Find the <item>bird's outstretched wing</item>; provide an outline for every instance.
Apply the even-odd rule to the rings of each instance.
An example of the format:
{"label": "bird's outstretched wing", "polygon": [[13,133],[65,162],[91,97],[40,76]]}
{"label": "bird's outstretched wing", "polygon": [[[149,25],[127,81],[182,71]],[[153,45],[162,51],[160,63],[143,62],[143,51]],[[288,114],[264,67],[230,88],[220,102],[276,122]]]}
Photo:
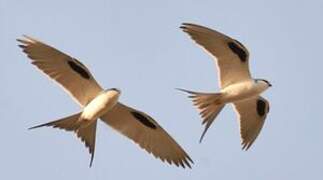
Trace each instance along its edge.
{"label": "bird's outstretched wing", "polygon": [[241,101],[235,102],[234,105],[239,117],[240,131],[241,138],[242,142],[242,149],[247,150],[248,150],[256,139],[260,132],[264,124],[267,114],[269,111],[269,103],[267,100],[260,96],[258,96],[258,97]]}
{"label": "bird's outstretched wing", "polygon": [[250,75],[248,62],[249,60],[249,53],[247,49],[240,42],[229,37],[221,33],[203,26],[192,24],[187,23],[183,23],[180,28],[185,32],[189,34],[192,39],[209,53],[215,60],[218,67],[218,73],[220,80],[220,87],[224,88],[229,85],[235,83],[250,79],[251,77]]}
{"label": "bird's outstretched wing", "polygon": [[189,156],[176,142],[158,123],[145,113],[139,111],[122,104],[118,103],[113,109],[102,116],[101,118],[105,123],[109,125],[113,128],[129,138],[139,145],[139,146],[163,161],[167,160],[166,161],[170,164],[174,163],[177,166],[181,166],[184,168],[187,166],[191,168],[190,163],[194,163]]}
{"label": "bird's outstretched wing", "polygon": [[96,97],[98,93],[102,91],[102,89],[91,74],[89,70],[80,62],[76,59],[70,56],[65,54],[54,48],[46,44],[28,36],[23,36],[25,37],[21,39],[17,39],[21,44],[19,45],[27,55],[32,61],[31,63],[38,67],[39,69],[62,86],[81,106],[85,105],[95,97]]}

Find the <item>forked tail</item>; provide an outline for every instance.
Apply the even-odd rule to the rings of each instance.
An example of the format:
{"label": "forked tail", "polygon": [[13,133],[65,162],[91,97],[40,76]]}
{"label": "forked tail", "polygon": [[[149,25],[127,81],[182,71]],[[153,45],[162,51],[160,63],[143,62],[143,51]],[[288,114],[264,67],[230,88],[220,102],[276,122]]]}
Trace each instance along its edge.
{"label": "forked tail", "polygon": [[197,107],[203,120],[202,124],[205,124],[205,128],[200,138],[201,143],[207,131],[211,125],[212,123],[223,108],[226,104],[221,103],[220,99],[222,95],[221,93],[207,93],[195,92],[183,89],[177,89],[179,90],[190,94],[189,98],[191,98],[194,106]]}
{"label": "forked tail", "polygon": [[79,113],[72,115],[58,120],[42,124],[28,128],[30,129],[28,130],[38,128],[46,126],[50,126],[56,128],[63,129],[67,131],[74,131],[78,129],[79,125],[78,124],[80,123],[77,123],[81,114],[82,113]]}
{"label": "forked tail", "polygon": [[96,128],[97,120],[89,125],[83,128],[80,125],[79,118],[81,114],[81,112],[76,114],[75,114],[58,120],[47,123],[46,123],[29,128],[29,129],[33,129],[42,127],[47,126],[61,129],[74,132],[85,144],[85,146],[89,148],[89,151],[91,155],[90,168],[92,164],[94,156],[95,144]]}

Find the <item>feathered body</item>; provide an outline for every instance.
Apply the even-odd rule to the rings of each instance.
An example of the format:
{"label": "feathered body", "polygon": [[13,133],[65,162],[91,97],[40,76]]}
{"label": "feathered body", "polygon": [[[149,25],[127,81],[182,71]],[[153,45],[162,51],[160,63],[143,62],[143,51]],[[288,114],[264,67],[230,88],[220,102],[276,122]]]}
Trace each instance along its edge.
{"label": "feathered body", "polygon": [[216,93],[211,93],[197,92],[181,89],[179,89],[192,95],[188,96],[192,99],[193,103],[198,109],[203,120],[202,123],[206,125],[199,141],[201,141],[209,128],[225,105],[232,102],[238,115],[242,142],[242,148],[247,150],[250,147],[257,137],[264,123],[266,116],[269,111],[269,102],[259,95],[271,86],[269,82],[263,79],[252,79],[249,69],[249,53],[246,47],[238,41],[218,31],[202,26],[188,23],[184,23],[180,28],[186,33],[214,59],[218,72],[220,88],[220,92]]}

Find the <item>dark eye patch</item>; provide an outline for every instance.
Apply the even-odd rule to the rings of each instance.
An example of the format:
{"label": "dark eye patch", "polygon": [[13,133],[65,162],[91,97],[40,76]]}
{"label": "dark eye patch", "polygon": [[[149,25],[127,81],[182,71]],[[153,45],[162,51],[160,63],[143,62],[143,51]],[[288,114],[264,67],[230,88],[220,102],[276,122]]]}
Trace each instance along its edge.
{"label": "dark eye patch", "polygon": [[266,108],[266,104],[265,101],[264,101],[260,99],[258,99],[257,102],[257,112],[259,116],[264,116],[266,112],[265,113]]}
{"label": "dark eye patch", "polygon": [[68,64],[71,68],[73,70],[77,73],[82,77],[86,79],[90,79],[90,75],[84,68],[83,66],[82,68],[83,64],[82,66],[80,65],[79,65],[73,61],[72,60],[68,60],[67,62]]}
{"label": "dark eye patch", "polygon": [[242,62],[246,62],[247,58],[247,53],[243,50],[245,49],[243,49],[237,45],[237,44],[233,42],[229,42],[228,45],[228,46],[232,51],[234,53],[239,57]]}
{"label": "dark eye patch", "polygon": [[155,129],[157,128],[156,125],[151,122],[147,117],[140,113],[135,111],[131,112],[131,114],[141,123],[147,127],[152,128],[150,129]]}

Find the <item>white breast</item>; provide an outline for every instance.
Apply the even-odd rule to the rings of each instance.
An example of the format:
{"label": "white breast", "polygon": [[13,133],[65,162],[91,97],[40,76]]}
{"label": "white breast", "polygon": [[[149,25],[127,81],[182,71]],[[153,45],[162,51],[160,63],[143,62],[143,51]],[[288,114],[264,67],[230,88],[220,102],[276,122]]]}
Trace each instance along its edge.
{"label": "white breast", "polygon": [[262,91],[263,93],[263,88],[259,87],[254,81],[255,80],[248,80],[250,81],[246,81],[239,83],[233,84],[229,86],[220,91],[224,94],[221,100],[224,104],[225,103],[233,102],[251,98],[255,96],[258,96]]}
{"label": "white breast", "polygon": [[110,90],[112,91],[105,91],[101,93],[88,104],[84,107],[83,112],[81,116],[82,119],[90,121],[95,120],[104,114],[115,106],[118,101],[118,100],[120,93],[116,91]]}

